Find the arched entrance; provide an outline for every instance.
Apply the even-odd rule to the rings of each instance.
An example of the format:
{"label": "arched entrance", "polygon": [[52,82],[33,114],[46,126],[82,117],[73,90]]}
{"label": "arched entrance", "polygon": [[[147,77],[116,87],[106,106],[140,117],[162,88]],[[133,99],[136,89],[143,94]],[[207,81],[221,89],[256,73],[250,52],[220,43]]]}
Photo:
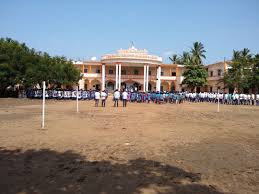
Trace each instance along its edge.
{"label": "arched entrance", "polygon": [[89,88],[90,84],[89,80],[85,79],[84,82],[84,89],[86,90],[90,89],[90,86]]}
{"label": "arched entrance", "polygon": [[139,83],[135,82],[133,84],[133,89],[134,91],[138,91],[141,90],[141,85]]}
{"label": "arched entrance", "polygon": [[172,81],[170,91],[173,92],[174,92],[176,88],[175,87],[175,83],[173,82]]}
{"label": "arched entrance", "polygon": [[126,82],[122,82],[121,85],[121,89],[123,90],[127,88],[127,86]]}
{"label": "arched entrance", "polygon": [[96,90],[100,90],[101,88],[101,82],[98,80],[94,80],[90,83],[92,83],[92,89]]}
{"label": "arched entrance", "polygon": [[163,91],[169,91],[169,84],[168,83],[164,81],[164,82],[161,83],[160,89],[161,93]]}
{"label": "arched entrance", "polygon": [[110,81],[108,81],[106,86],[106,90],[110,91],[114,91],[115,90],[115,86],[114,82]]}
{"label": "arched entrance", "polygon": [[156,89],[156,82],[152,81],[150,81],[148,85],[148,91],[155,91]]}

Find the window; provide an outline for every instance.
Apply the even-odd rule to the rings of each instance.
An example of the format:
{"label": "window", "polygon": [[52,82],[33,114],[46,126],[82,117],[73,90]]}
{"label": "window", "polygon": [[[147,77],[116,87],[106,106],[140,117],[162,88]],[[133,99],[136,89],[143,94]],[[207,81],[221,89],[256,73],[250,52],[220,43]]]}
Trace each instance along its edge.
{"label": "window", "polygon": [[218,69],[218,76],[221,76],[222,74],[222,70],[220,69]]}
{"label": "window", "polygon": [[96,69],[96,73],[100,73],[100,69]]}
{"label": "window", "polygon": [[86,68],[84,68],[84,73],[87,73],[88,71],[88,69]]}
{"label": "window", "polygon": [[124,75],[126,75],[126,70],[121,70],[121,74]]}
{"label": "window", "polygon": [[210,92],[212,92],[213,88],[214,87],[210,87]]}
{"label": "window", "polygon": [[161,72],[161,76],[164,76],[164,72],[162,70]]}
{"label": "window", "polygon": [[151,75],[151,71],[149,71],[149,75]]}
{"label": "window", "polygon": [[113,74],[113,70],[111,68],[109,71],[109,74]]}
{"label": "window", "polygon": [[139,73],[139,71],[138,70],[134,70],[134,75],[138,75]]}
{"label": "window", "polygon": [[176,72],[172,72],[171,76],[176,76]]}
{"label": "window", "polygon": [[213,71],[210,71],[210,77],[213,77]]}

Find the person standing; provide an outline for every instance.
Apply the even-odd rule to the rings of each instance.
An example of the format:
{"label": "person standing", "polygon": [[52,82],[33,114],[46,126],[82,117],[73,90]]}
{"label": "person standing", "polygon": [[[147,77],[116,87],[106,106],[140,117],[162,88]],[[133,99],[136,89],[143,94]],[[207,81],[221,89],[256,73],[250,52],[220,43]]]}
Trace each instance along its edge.
{"label": "person standing", "polygon": [[98,107],[100,98],[100,93],[97,89],[94,94],[95,102],[95,107]]}
{"label": "person standing", "polygon": [[101,93],[102,107],[105,107],[106,104],[107,94],[104,89]]}
{"label": "person standing", "polygon": [[116,89],[114,93],[114,107],[118,107],[118,102],[120,98],[120,92]]}
{"label": "person standing", "polygon": [[125,89],[123,93],[122,93],[123,107],[126,107],[127,104],[128,94]]}

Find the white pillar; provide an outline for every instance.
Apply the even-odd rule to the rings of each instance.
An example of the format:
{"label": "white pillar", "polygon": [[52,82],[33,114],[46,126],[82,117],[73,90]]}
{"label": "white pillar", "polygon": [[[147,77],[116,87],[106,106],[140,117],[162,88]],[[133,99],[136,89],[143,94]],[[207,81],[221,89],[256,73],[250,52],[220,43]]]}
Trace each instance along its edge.
{"label": "white pillar", "polygon": [[119,83],[118,88],[119,92],[121,89],[121,64],[119,64],[119,69],[118,76],[119,74],[118,79],[118,85]]}
{"label": "white pillar", "polygon": [[105,90],[105,66],[106,65],[102,64],[102,91]]}
{"label": "white pillar", "polygon": [[79,94],[78,88],[77,86],[76,93],[77,96],[76,97],[77,109],[77,113],[79,113],[79,106],[78,99],[79,95],[78,92]]}
{"label": "white pillar", "polygon": [[116,63],[116,78],[115,89],[118,89],[118,65]]}
{"label": "white pillar", "polygon": [[45,81],[43,81],[43,97],[42,112],[42,121],[41,128],[44,129],[45,125],[45,90],[46,88]]}
{"label": "white pillar", "polygon": [[144,65],[144,78],[143,87],[143,91],[146,92],[146,65]]}
{"label": "white pillar", "polygon": [[158,79],[159,85],[159,91],[160,93],[161,85],[161,66],[158,67],[159,71],[159,81]]}
{"label": "white pillar", "polygon": [[156,91],[160,92],[161,80],[160,81],[161,77],[161,66],[158,66],[157,71],[157,76],[156,87]]}
{"label": "white pillar", "polygon": [[147,65],[146,70],[147,74],[146,72],[146,91],[149,91],[148,84],[149,86],[149,65]]}

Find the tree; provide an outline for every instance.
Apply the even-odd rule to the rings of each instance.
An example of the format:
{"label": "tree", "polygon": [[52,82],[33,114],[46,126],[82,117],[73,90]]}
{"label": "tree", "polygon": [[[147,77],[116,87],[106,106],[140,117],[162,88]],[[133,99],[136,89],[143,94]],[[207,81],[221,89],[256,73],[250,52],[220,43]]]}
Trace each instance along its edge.
{"label": "tree", "polygon": [[175,64],[179,63],[180,59],[177,54],[173,54],[171,58],[170,56],[169,58],[173,64]]}
{"label": "tree", "polygon": [[259,91],[259,54],[256,54],[253,59],[251,67],[251,69],[250,73],[248,77],[249,88],[253,89],[255,94]]}
{"label": "tree", "polygon": [[233,53],[232,62],[228,65],[230,66],[228,70],[224,75],[223,80],[225,85],[230,88],[234,88],[235,91],[240,92],[245,89],[248,89],[252,86],[250,85],[251,79],[248,77],[251,77],[252,63],[253,61],[251,53],[250,55],[250,50],[246,48],[244,48],[244,49],[240,51],[235,51],[234,49]]}
{"label": "tree", "polygon": [[191,50],[192,57],[193,59],[193,63],[196,65],[201,65],[203,64],[202,61],[203,58],[206,59],[206,57],[204,53],[206,52],[204,48],[204,45],[200,42],[196,42],[193,44],[193,48]]}
{"label": "tree", "polygon": [[1,81],[0,90],[0,96],[3,94],[7,87],[17,85],[22,86],[26,88],[32,87],[38,84],[42,85],[41,84],[43,80],[50,84],[54,86],[61,85],[71,85],[77,82],[80,78],[80,73],[72,63],[64,57],[50,57],[47,53],[43,52],[38,52],[34,50],[36,49],[31,49],[24,44],[9,38],[0,38],[0,83]]}
{"label": "tree", "polygon": [[189,87],[196,92],[197,87],[201,87],[206,85],[207,81],[207,73],[203,66],[201,65],[193,65],[193,63],[192,63],[185,65],[185,70],[183,74],[184,78],[183,82],[182,83],[187,85]]}
{"label": "tree", "polygon": [[182,56],[181,57],[181,63],[185,66],[185,70],[183,74],[184,78],[183,82],[182,83],[193,89],[196,92],[197,87],[201,87],[206,85],[207,81],[207,72],[204,67],[202,62],[203,58],[207,58],[206,57],[204,53],[206,52],[202,43],[198,42],[193,43],[193,47],[190,52],[188,52],[184,51]]}
{"label": "tree", "polygon": [[6,88],[13,85],[14,83],[15,73],[11,67],[6,63],[0,63],[0,84],[1,82],[0,87],[0,94],[4,94]]}

